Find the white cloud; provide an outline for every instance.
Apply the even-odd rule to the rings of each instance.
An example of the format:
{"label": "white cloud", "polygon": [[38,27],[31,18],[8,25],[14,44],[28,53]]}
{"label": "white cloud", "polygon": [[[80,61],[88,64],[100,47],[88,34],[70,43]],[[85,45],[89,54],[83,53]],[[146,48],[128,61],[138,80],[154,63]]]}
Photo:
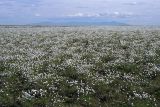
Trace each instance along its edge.
{"label": "white cloud", "polygon": [[37,17],[42,16],[38,13],[35,13],[36,18]]}
{"label": "white cloud", "polygon": [[112,12],[100,13],[78,13],[67,15],[69,17],[105,17],[116,18],[120,18],[131,17],[136,16],[131,12],[122,12],[114,11],[116,12]]}
{"label": "white cloud", "polygon": [[139,18],[143,18],[153,16],[152,20],[150,19],[151,22],[155,21],[159,21],[158,19],[160,16],[160,0],[83,0],[33,0],[0,0],[0,17],[6,17],[11,19],[11,21],[14,17],[16,20],[17,16],[19,16],[18,18],[22,20],[27,17],[28,18],[34,19],[35,17],[41,19],[47,19],[47,20],[52,18],[79,17],[99,17],[113,19],[111,18],[130,19],[135,19],[139,20]]}
{"label": "white cloud", "polygon": [[66,16],[70,17],[99,17],[100,15],[99,14],[89,13],[91,14],[87,13],[77,13],[68,15]]}
{"label": "white cloud", "polygon": [[125,3],[125,5],[137,5],[139,3],[135,2],[128,2],[130,3]]}
{"label": "white cloud", "polygon": [[111,13],[110,15],[113,17],[131,17],[132,16],[133,18],[134,14],[130,12],[116,12],[118,11]]}
{"label": "white cloud", "polygon": [[31,4],[31,7],[35,7],[36,5],[35,4]]}
{"label": "white cloud", "polygon": [[116,11],[117,12],[113,12],[114,15],[119,16],[120,14],[120,13]]}
{"label": "white cloud", "polygon": [[104,13],[100,13],[101,18],[102,17],[106,17],[117,18],[124,18],[136,16],[132,13],[130,12],[122,12],[114,11],[116,12]]}
{"label": "white cloud", "polygon": [[76,14],[69,15],[67,16],[76,17],[82,17],[86,16],[82,13],[74,13]]}

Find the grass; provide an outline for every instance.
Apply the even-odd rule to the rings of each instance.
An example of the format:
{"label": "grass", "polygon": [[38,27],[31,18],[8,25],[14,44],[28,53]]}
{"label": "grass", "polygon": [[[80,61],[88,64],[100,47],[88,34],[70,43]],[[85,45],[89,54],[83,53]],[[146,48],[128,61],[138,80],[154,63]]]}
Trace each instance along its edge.
{"label": "grass", "polygon": [[160,41],[160,34],[159,30],[154,30],[160,28],[124,27],[122,29],[118,27],[42,27],[22,28],[24,27],[14,28],[10,28],[0,27],[0,95],[0,106],[3,107],[100,107],[159,107],[160,105]]}

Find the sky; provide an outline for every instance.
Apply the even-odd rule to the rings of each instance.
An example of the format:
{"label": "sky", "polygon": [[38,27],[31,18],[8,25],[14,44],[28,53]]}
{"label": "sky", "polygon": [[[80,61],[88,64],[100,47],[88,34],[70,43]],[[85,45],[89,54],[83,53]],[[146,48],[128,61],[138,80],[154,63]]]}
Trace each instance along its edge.
{"label": "sky", "polygon": [[114,21],[121,22],[133,25],[160,25],[160,0],[0,0],[0,24],[27,24],[43,22],[52,21],[59,19],[64,19],[62,20],[69,19],[76,19],[81,20],[82,18],[88,20],[92,19],[100,21]]}

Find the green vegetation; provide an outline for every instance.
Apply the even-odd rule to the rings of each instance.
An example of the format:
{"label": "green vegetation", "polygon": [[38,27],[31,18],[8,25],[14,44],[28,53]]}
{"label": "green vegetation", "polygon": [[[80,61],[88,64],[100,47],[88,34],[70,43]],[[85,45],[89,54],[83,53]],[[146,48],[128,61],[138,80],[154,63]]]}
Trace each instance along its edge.
{"label": "green vegetation", "polygon": [[0,101],[0,107],[159,107],[160,105],[160,30],[154,30],[160,28],[136,28],[124,27],[124,29],[108,27],[110,28],[100,27],[95,28],[89,27],[79,27],[75,28],[69,27],[46,27],[20,28],[5,28],[1,27],[0,30]]}

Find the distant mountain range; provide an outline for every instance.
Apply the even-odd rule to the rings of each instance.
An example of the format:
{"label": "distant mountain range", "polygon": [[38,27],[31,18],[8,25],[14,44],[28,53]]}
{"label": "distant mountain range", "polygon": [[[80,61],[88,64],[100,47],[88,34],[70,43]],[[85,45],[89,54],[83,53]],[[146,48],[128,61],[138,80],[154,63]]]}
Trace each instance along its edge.
{"label": "distant mountain range", "polygon": [[54,25],[52,26],[56,25],[54,26],[88,26],[92,25],[95,26],[93,25],[98,26],[104,25],[113,26],[123,26],[128,25],[128,24],[120,22],[112,21],[100,20],[96,19],[92,19],[78,18],[74,19],[76,18],[72,19],[74,18],[69,18],[71,19],[55,19],[47,21],[43,21],[38,23],[34,23],[30,25],[39,25],[50,26]]}
{"label": "distant mountain range", "polygon": [[126,25],[128,24],[117,22],[56,22],[58,23],[54,22],[42,22],[38,23],[34,23],[33,25],[57,25],[64,26],[62,25],[67,26],[76,26],[77,25],[82,26],[95,25],[108,25],[112,26],[113,25],[117,26],[122,25]]}

